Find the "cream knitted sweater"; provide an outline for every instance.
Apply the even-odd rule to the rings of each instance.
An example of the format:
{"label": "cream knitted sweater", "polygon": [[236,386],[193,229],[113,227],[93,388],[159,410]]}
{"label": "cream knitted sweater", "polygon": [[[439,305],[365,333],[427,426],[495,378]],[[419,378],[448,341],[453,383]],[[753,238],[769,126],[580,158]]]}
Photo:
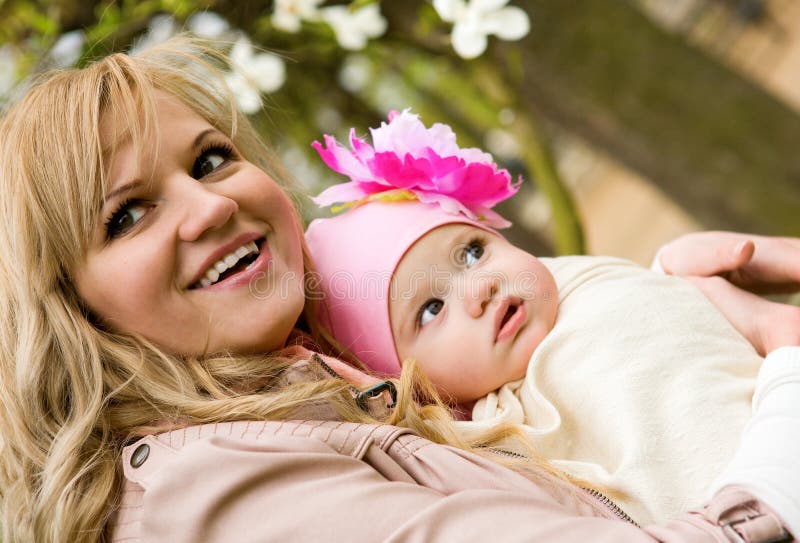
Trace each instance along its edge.
{"label": "cream knitted sweater", "polygon": [[508,384],[475,404],[472,421],[459,422],[461,430],[468,434],[504,421],[522,424],[540,453],[557,467],[594,484],[609,487],[611,498],[639,523],[659,522],[702,504],[714,479],[720,474],[737,449],[741,433],[750,418],[755,379],[763,359],[694,286],[680,278],[663,275],[619,258],[574,256],[541,260],[553,273],[559,289],[559,311],[554,329],[533,353],[525,378]]}

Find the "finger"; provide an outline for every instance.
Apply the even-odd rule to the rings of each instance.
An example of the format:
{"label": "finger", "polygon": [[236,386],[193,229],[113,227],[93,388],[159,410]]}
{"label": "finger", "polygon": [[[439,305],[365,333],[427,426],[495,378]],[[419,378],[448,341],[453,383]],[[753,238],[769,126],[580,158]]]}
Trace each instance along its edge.
{"label": "finger", "polygon": [[769,311],[771,306],[769,302],[755,295],[734,286],[721,277],[687,277],[706,297],[726,318],[754,347],[761,355],[765,355],[764,337],[763,331],[756,323],[763,322],[753,317]]}
{"label": "finger", "polygon": [[786,293],[795,292],[800,289],[800,239],[794,238],[776,238],[757,236],[755,240],[756,249],[751,259],[744,265],[727,275],[728,279],[735,284],[752,291],[762,293]]}
{"label": "finger", "polygon": [[738,243],[733,249],[730,254],[728,263],[726,271],[740,268],[748,263],[753,257],[755,253],[755,244],[753,240],[748,239]]}
{"label": "finger", "polygon": [[755,245],[753,241],[743,235],[738,234],[711,232],[701,232],[684,236],[666,245],[663,249],[661,255],[661,264],[665,272],[676,275],[687,276],[711,276],[736,270],[747,264],[753,256],[755,251]]}

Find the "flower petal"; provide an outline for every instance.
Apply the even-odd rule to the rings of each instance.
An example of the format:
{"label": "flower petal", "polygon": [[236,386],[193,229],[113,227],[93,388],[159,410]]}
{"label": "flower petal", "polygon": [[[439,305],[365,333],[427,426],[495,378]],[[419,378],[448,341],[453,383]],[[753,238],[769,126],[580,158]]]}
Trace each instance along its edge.
{"label": "flower petal", "polygon": [[402,159],[394,153],[388,152],[376,153],[374,157],[368,162],[369,169],[377,179],[385,180],[390,187],[401,188],[412,188],[428,183],[430,178],[426,164],[415,161],[413,157],[407,155]]}
{"label": "flower petal", "polygon": [[457,144],[457,138],[451,127],[442,123],[435,123],[431,128],[427,130],[427,137],[425,142],[426,146],[430,148],[440,156],[453,155],[459,154],[460,150]]}
{"label": "flower petal", "polygon": [[389,123],[382,123],[379,128],[370,130],[376,152],[390,151],[402,156],[408,153],[413,153],[422,146],[426,146],[427,140],[426,128],[417,116],[405,109],[402,113],[393,117]]}
{"label": "flower petal", "polygon": [[357,201],[369,195],[358,182],[348,182],[332,186],[326,189],[316,197],[312,197],[312,201],[320,207],[326,207],[336,203]]}
{"label": "flower petal", "polygon": [[211,11],[201,11],[192,15],[187,21],[187,26],[192,32],[198,36],[206,38],[215,38],[220,36],[230,28],[229,23],[220,15]]}
{"label": "flower petal", "polygon": [[240,110],[247,114],[252,114],[258,111],[261,106],[261,102],[260,95],[257,90],[247,80],[243,75],[237,72],[226,74],[225,79],[226,83],[229,88],[231,93],[236,99],[237,104]]}
{"label": "flower petal", "polygon": [[450,22],[455,22],[457,16],[464,12],[466,6],[464,0],[433,0],[433,4],[434,8],[442,19],[443,21]]}
{"label": "flower petal", "polygon": [[252,45],[246,37],[240,37],[233,45],[229,54],[230,59],[232,64],[236,65],[237,64],[246,65],[253,55],[253,50]]}
{"label": "flower petal", "polygon": [[387,22],[380,12],[380,3],[369,4],[359,9],[351,15],[356,26],[367,36],[371,38],[376,38],[383,35],[387,27]]}
{"label": "flower petal", "polygon": [[313,21],[318,20],[319,16],[318,7],[324,0],[276,0],[273,14],[271,20],[275,27],[286,32],[295,33],[301,29],[301,22],[304,20]]}
{"label": "flower petal", "polygon": [[464,149],[460,149],[459,156],[468,162],[479,162],[494,165],[494,161],[492,155],[478,148],[466,148]]}
{"label": "flower petal", "polygon": [[285,32],[292,33],[296,33],[300,31],[301,27],[301,21],[300,17],[288,11],[278,11],[277,8],[275,12],[271,17],[271,21],[274,27]]}
{"label": "flower petal", "polygon": [[478,218],[471,210],[456,199],[446,195],[427,191],[413,191],[421,202],[426,203],[437,204],[446,212],[454,214],[462,213],[466,216],[473,219]]}
{"label": "flower petal", "polygon": [[527,35],[530,30],[530,21],[528,16],[522,9],[515,7],[507,7],[493,13],[489,14],[484,18],[483,27],[487,33],[495,35],[504,40],[517,40]]}
{"label": "flower petal", "polygon": [[475,207],[472,211],[488,225],[496,229],[500,229],[509,227],[513,224],[494,211],[486,207]]}
{"label": "flower petal", "polygon": [[312,145],[317,151],[325,163],[333,170],[348,176],[354,181],[368,180],[372,178],[371,173],[367,167],[355,157],[352,153],[342,146],[338,144],[334,138],[326,135],[324,138],[326,146],[325,148],[318,142],[314,142]]}
{"label": "flower petal", "polygon": [[455,135],[449,126],[441,124],[428,128],[409,109],[399,113],[391,112],[389,122],[371,130],[374,148],[365,141],[356,137],[354,129],[350,131],[351,151],[338,144],[332,136],[325,136],[325,146],[315,141],[313,145],[327,165],[336,171],[349,176],[352,182],[339,185],[345,187],[334,191],[326,190],[316,201],[321,205],[339,202],[362,201],[367,194],[369,200],[413,194],[419,201],[438,205],[449,213],[462,213],[472,218],[487,217],[498,226],[506,225],[508,221],[488,209],[518,192],[519,183],[513,184],[507,170],[498,168],[489,154],[477,149],[459,149],[455,141]]}
{"label": "flower petal", "polygon": [[247,63],[246,67],[248,74],[259,88],[264,92],[273,92],[279,89],[284,83],[286,79],[286,70],[284,61],[278,56],[268,53],[261,53],[256,55]]}
{"label": "flower petal", "polygon": [[471,0],[470,8],[471,10],[485,14],[499,10],[508,4],[509,0]]}
{"label": "flower petal", "polygon": [[357,137],[354,128],[351,128],[349,137],[352,150],[353,148],[353,153],[360,162],[365,163],[374,156],[375,152],[371,146],[363,140]]}
{"label": "flower petal", "polygon": [[342,48],[350,50],[362,50],[366,45],[368,37],[377,37],[385,32],[387,22],[381,15],[377,4],[369,4],[352,14],[346,6],[340,5],[330,6],[320,9],[320,16],[334,31],[337,41]]}
{"label": "flower petal", "polygon": [[473,25],[457,24],[454,27],[451,38],[453,47],[457,54],[463,58],[468,59],[475,58],[481,55],[485,50],[487,46],[487,39],[486,34],[482,32]]}

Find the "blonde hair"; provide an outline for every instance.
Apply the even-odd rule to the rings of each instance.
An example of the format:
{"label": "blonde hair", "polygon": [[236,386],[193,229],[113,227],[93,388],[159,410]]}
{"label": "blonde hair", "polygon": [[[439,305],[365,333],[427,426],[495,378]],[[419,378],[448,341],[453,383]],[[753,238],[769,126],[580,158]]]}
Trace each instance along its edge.
{"label": "blonde hair", "polygon": [[[0,315],[0,397],[4,398],[0,427],[0,489],[5,541],[47,541],[106,540],[105,528],[122,484],[116,464],[122,448],[135,435],[169,428],[170,423],[193,424],[227,420],[287,418],[313,402],[330,402],[344,419],[359,422],[376,422],[357,408],[344,381],[333,380],[279,387],[276,378],[294,361],[283,355],[180,357],[165,352],[143,338],[99,327],[74,290],[72,273],[85,251],[106,187],[104,157],[109,156],[99,131],[103,115],[120,115],[127,120],[135,150],[158,137],[155,124],[154,90],[166,91],[230,137],[241,154],[280,182],[291,195],[295,189],[224,88],[220,69],[226,59],[212,48],[188,39],[176,39],[136,57],[115,53],[83,69],[54,73],[38,83],[0,120]],[[410,364],[400,382],[400,404],[387,422],[406,426],[427,438],[468,448],[493,442],[503,431],[481,443],[466,443],[454,432],[448,410]],[[310,303],[305,321],[314,332],[318,327]]]}

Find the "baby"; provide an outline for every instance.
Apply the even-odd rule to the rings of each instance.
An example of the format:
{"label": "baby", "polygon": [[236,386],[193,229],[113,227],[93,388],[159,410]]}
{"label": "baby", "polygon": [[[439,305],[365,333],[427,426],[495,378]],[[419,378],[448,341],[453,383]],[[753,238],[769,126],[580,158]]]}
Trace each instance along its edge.
{"label": "baby", "polygon": [[612,490],[616,502],[639,523],[661,521],[704,501],[715,477],[729,461],[750,414],[750,402],[761,357],[694,286],[681,279],[660,274],[620,259],[582,256],[539,259],[510,244],[494,229],[508,224],[489,208],[517,192],[507,172],[497,169],[489,156],[475,149],[459,149],[449,128],[438,124],[427,130],[416,117],[405,111],[372,132],[374,148],[351,135],[352,153],[326,137],[326,148],[315,146],[329,166],[354,180],[320,194],[319,203],[356,201],[358,205],[334,218],[314,221],[305,235],[325,294],[323,318],[338,341],[374,370],[388,376],[398,376],[403,360],[413,358],[443,395],[472,414],[460,423],[465,436],[500,422],[518,423],[527,431],[538,451],[566,472]]}

